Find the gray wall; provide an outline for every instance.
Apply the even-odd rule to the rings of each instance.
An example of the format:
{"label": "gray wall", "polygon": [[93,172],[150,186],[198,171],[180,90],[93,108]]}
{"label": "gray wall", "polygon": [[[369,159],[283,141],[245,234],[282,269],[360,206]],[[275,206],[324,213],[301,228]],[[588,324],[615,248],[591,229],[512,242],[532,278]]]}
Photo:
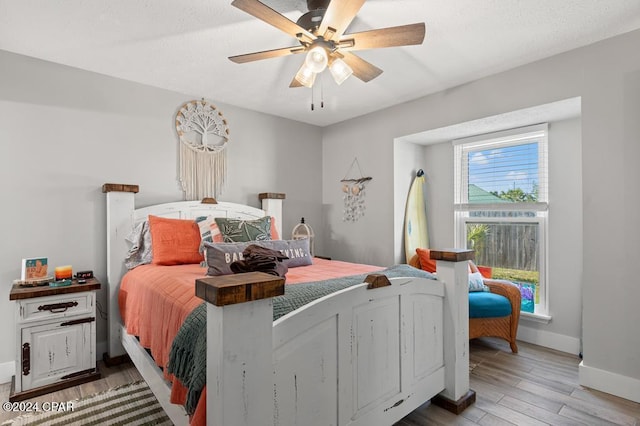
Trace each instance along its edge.
{"label": "gray wall", "polygon": [[[0,341],[5,342],[0,348],[0,382],[4,382],[15,355],[14,306],[8,296],[12,281],[19,277],[21,258],[47,255],[51,266],[71,264],[75,270],[92,269],[101,281],[106,283],[106,230],[105,195],[101,193],[101,184],[108,182],[140,184],[140,192],[136,197],[137,207],[183,198],[177,179],[178,142],[174,125],[175,114],[182,103],[198,97],[158,89],[5,52],[0,51],[1,76],[0,83],[0,167],[2,191],[0,265],[0,280],[3,289],[0,299]],[[220,199],[259,207],[258,192],[285,192],[282,235],[287,237],[302,215],[313,225],[322,221],[321,188],[321,128],[223,104],[216,104],[229,122],[231,140],[228,145],[228,185]],[[98,342],[106,341],[106,322],[102,319],[97,322]],[[103,290],[98,299],[105,308]],[[322,252],[322,241],[315,245]]]}
{"label": "gray wall", "polygon": [[[401,260],[401,262],[405,262],[405,248],[404,232],[398,232],[398,230],[403,230],[405,219],[405,215],[407,196],[410,187],[415,177],[418,170],[425,169],[425,152],[426,148],[424,146],[400,140],[394,142],[393,150],[394,189],[393,195],[394,217],[393,228],[396,232],[394,232],[394,257]],[[427,215],[428,225],[428,230],[433,229],[432,223]],[[426,192],[426,188],[422,188],[425,190],[425,200],[429,200],[431,194]]]}
{"label": "gray wall", "polygon": [[[377,265],[385,265],[384,259],[393,259],[394,235],[392,226],[394,193],[393,158],[393,145],[376,143],[380,126],[353,126],[349,120],[340,124],[323,129],[322,159],[323,179],[324,228],[322,236],[324,244],[325,254],[335,259]],[[357,158],[364,175],[374,177],[367,185],[365,198],[366,208],[365,215],[356,222],[343,222],[343,195],[340,181],[348,171],[355,157]]]}
{"label": "gray wall", "polygon": [[[582,96],[582,172],[583,242],[582,249],[583,333],[584,365],[636,379],[630,384],[637,388],[640,378],[640,335],[635,326],[640,320],[637,302],[640,298],[640,286],[636,285],[635,250],[639,235],[637,224],[640,200],[636,185],[640,180],[640,169],[636,165],[640,148],[637,140],[640,111],[637,94],[640,80],[640,55],[635,54],[640,41],[640,30],[630,33],[400,105],[325,128],[323,140],[323,199],[329,232],[325,232],[325,248],[332,256],[386,265],[397,261],[394,251],[393,207],[393,140],[397,137],[570,98]],[[345,167],[346,159],[358,155],[362,167],[371,171],[374,181],[368,196],[370,216],[354,226],[340,222],[338,192],[329,190]],[[366,252],[344,248],[342,240],[353,246],[368,247]],[[581,250],[579,245],[566,244],[566,250]],[[564,253],[552,247],[553,254],[562,260]],[[378,227],[379,223],[385,223],[383,230]]]}

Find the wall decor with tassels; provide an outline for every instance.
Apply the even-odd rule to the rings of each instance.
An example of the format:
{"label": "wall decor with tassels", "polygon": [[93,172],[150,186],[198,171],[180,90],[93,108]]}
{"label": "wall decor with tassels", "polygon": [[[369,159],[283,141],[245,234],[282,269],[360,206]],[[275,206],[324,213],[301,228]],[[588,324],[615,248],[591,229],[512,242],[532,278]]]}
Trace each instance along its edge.
{"label": "wall decor with tassels", "polygon": [[186,200],[198,200],[208,197],[216,198],[222,193],[226,179],[227,168],[226,147],[229,140],[229,131],[227,123],[222,114],[214,105],[202,99],[187,102],[181,106],[176,116],[175,122],[180,145],[179,177]]}
{"label": "wall decor with tassels", "polygon": [[[366,207],[365,202],[366,185],[372,180],[372,177],[365,177],[362,172],[357,157],[355,157],[345,176],[340,182],[343,184],[342,187],[344,205],[343,214],[343,221],[350,221],[354,222],[364,215]],[[359,174],[354,176],[354,166],[356,166]]]}

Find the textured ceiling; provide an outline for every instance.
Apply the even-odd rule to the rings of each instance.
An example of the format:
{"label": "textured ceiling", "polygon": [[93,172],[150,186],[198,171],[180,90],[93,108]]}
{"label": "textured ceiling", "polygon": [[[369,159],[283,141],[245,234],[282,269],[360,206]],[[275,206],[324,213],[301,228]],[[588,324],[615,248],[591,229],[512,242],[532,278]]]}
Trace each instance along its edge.
{"label": "textured ceiling", "polygon": [[[353,77],[338,87],[325,71],[321,92],[318,80],[314,91],[316,109],[310,110],[312,90],[305,88],[290,89],[288,85],[303,59],[302,54],[243,64],[230,63],[228,56],[295,45],[296,41],[287,35],[231,6],[227,0],[0,0],[0,49],[175,91],[214,102],[222,102],[322,126],[331,124],[416,98],[632,30],[640,28],[640,0],[367,0],[347,33],[418,22],[426,22],[427,34],[423,45],[362,51],[361,56],[385,71],[381,76],[366,84]],[[263,0],[266,4],[295,21],[307,8],[303,0]],[[321,95],[324,99],[324,108],[318,108]]]}

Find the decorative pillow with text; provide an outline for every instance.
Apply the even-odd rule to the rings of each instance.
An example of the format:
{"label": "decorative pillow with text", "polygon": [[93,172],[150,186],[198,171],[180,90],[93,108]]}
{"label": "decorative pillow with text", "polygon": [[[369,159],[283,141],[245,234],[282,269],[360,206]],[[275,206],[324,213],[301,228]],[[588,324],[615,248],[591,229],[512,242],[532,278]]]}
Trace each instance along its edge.
{"label": "decorative pillow with text", "polygon": [[308,239],[301,239],[299,240],[278,240],[256,241],[229,243],[213,243],[205,242],[206,259],[208,269],[207,274],[211,276],[233,274],[229,265],[235,261],[244,260],[243,252],[249,245],[254,244],[267,248],[277,250],[289,258],[283,261],[289,268],[301,266],[312,265],[312,258],[309,253],[309,243]]}

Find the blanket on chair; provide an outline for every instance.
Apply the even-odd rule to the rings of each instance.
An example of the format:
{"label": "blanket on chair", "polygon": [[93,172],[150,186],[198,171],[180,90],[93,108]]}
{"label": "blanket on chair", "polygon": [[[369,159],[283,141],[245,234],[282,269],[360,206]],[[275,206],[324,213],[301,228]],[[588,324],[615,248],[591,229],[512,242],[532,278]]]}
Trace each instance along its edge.
{"label": "blanket on chair", "polygon": [[[188,390],[185,405],[185,409],[189,415],[193,414],[206,382],[206,304],[205,301],[190,313],[181,327],[172,344],[168,367],[168,372],[174,375]],[[273,297],[273,321],[315,300],[337,291],[363,283],[368,274],[360,274],[351,276],[285,286],[285,295]],[[405,277],[421,277],[435,280],[435,276],[427,272],[403,264],[394,266],[375,273],[385,274],[388,278]]]}

